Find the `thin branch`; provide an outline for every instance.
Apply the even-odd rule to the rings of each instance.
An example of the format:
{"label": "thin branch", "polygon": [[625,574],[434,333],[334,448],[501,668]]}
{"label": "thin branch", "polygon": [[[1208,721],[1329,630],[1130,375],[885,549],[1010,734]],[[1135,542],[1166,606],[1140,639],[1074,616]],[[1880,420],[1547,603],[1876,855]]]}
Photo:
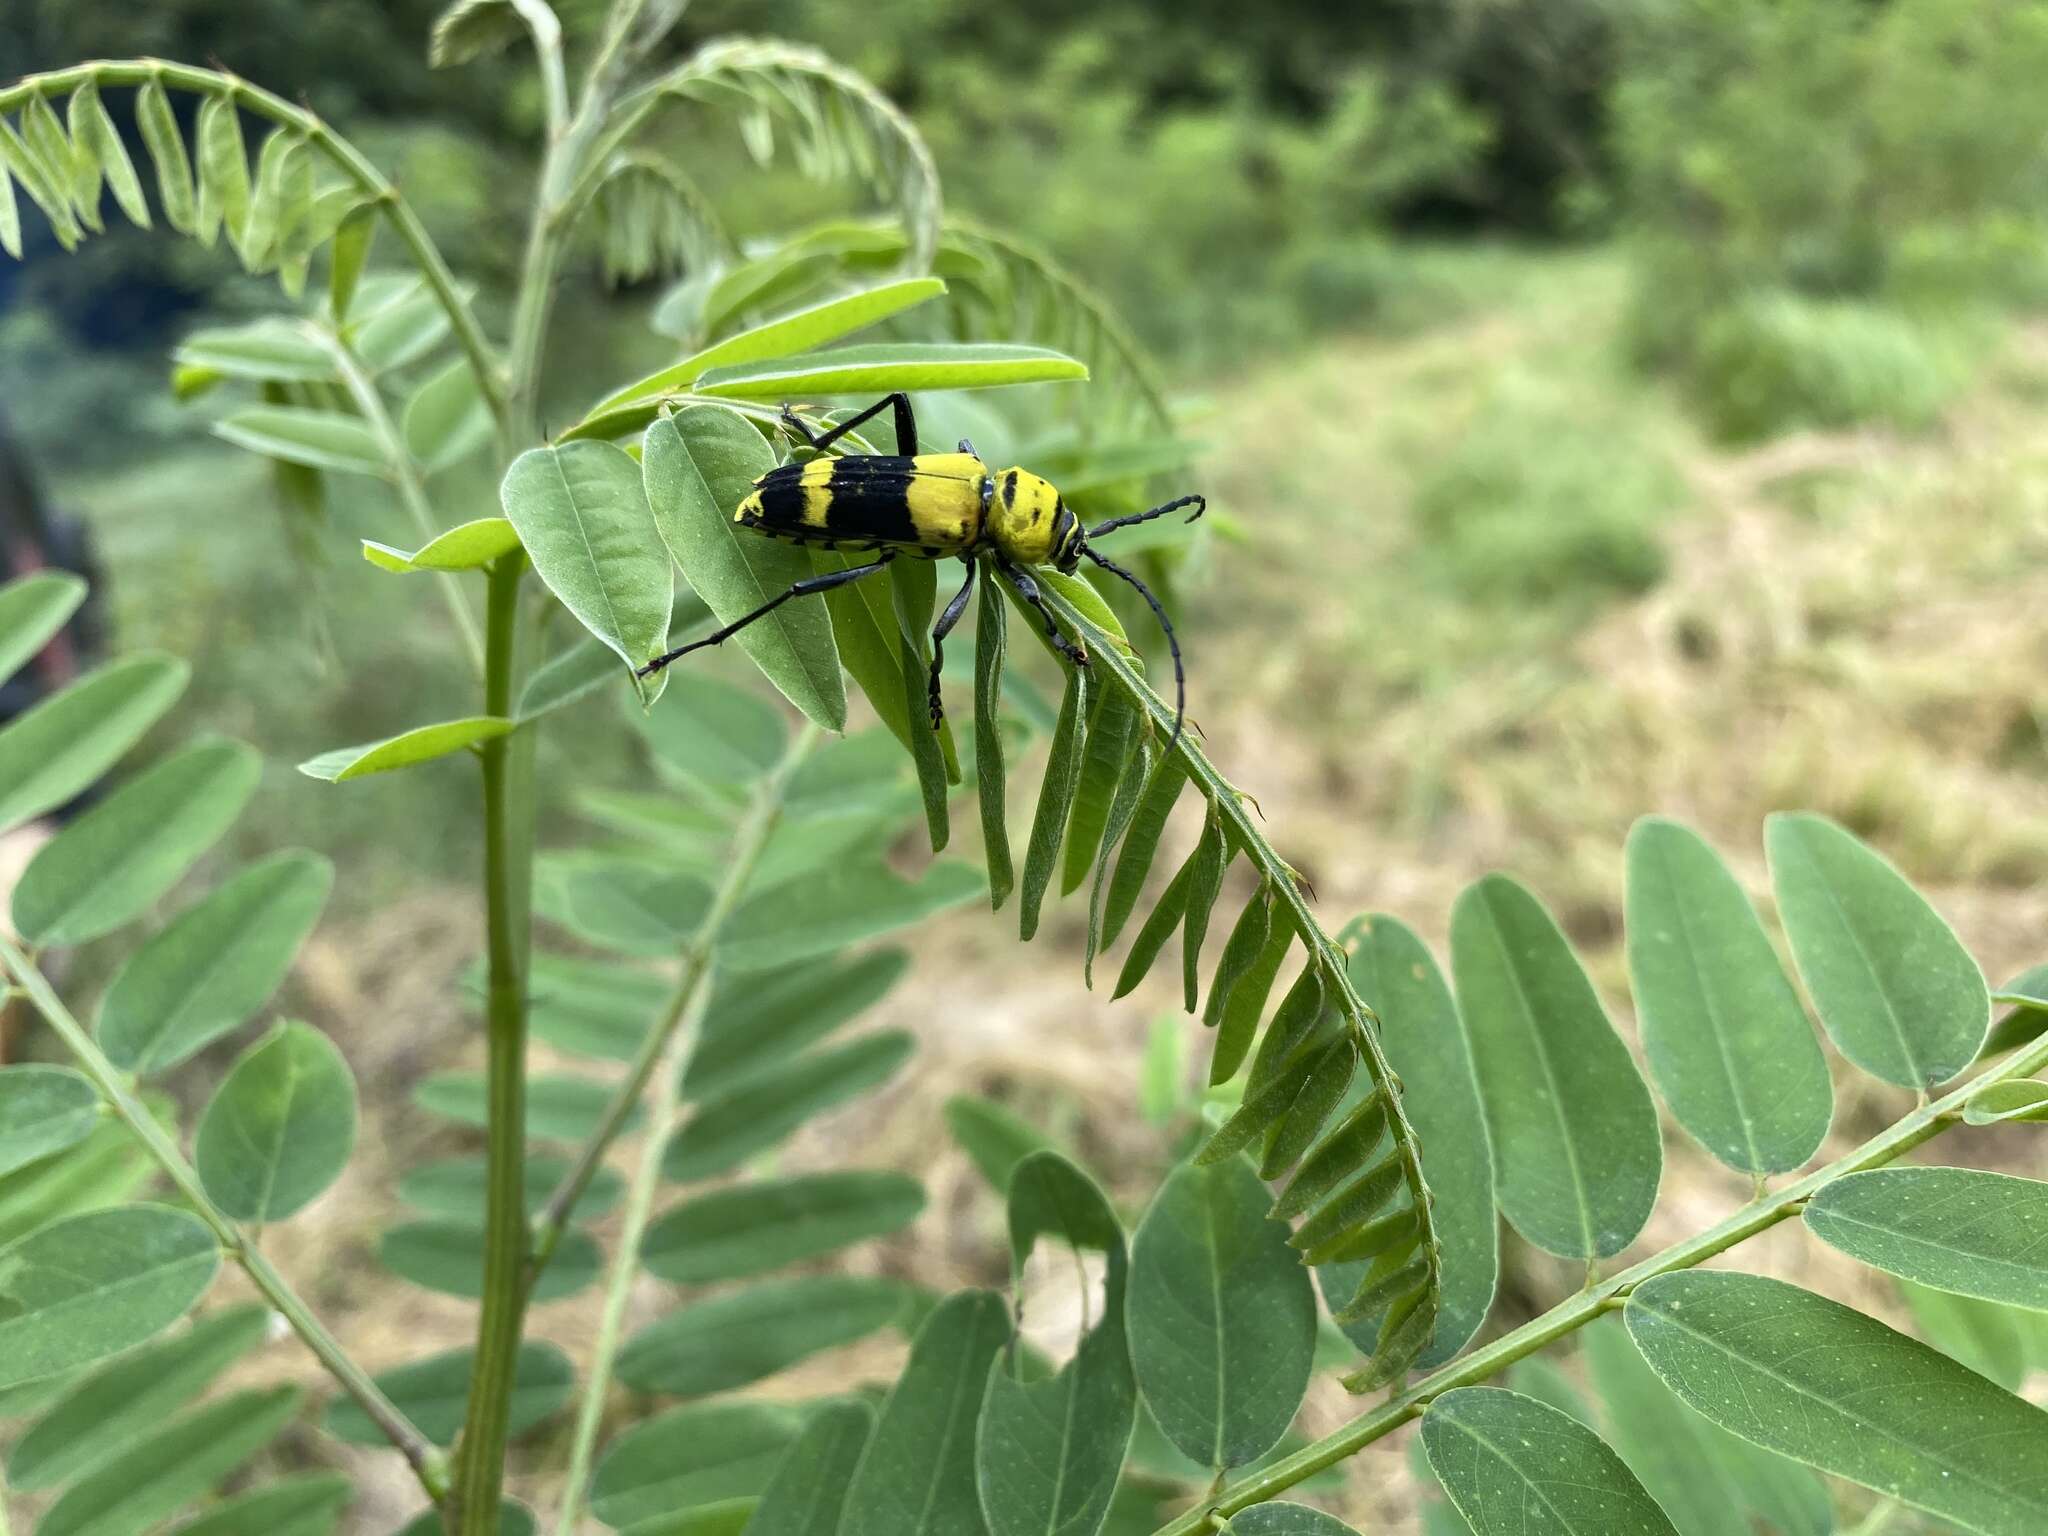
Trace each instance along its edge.
{"label": "thin branch", "polygon": [[638,1104],[649,1080],[659,1069],[672,1039],[706,987],[719,933],[745,890],[782,809],[782,798],[789,779],[815,746],[821,733],[815,725],[807,725],[767,779],[762,782],[728,852],[724,876],[698,929],[684,948],[681,975],[659,1018],[642,1043],[598,1125],[548,1199],[535,1225],[528,1276],[529,1289],[558,1246],[572,1212]]}
{"label": "thin branch", "polygon": [[1640,1284],[1659,1275],[1691,1268],[1796,1215],[1815,1192],[1843,1175],[1881,1166],[1948,1129],[1955,1122],[1948,1114],[1989,1084],[2030,1075],[2048,1065],[2048,1036],[2043,1037],[1939,1100],[1924,1105],[1850,1152],[1765,1199],[1749,1203],[1710,1229],[1614,1275],[1593,1290],[1577,1294],[1544,1315],[1449,1364],[1339,1430],[1249,1476],[1160,1529],[1155,1536],[1198,1536],[1212,1513],[1233,1514],[1270,1499],[1356,1453],[1419,1414],[1442,1393],[1487,1380],[1507,1366],[1583,1326],[1626,1299]]}
{"label": "thin branch", "polygon": [[367,197],[377,205],[405,245],[451,323],[457,342],[476,374],[486,404],[497,422],[506,420],[506,400],[497,358],[440,252],[415,213],[373,163],[316,115],[231,74],[150,58],[123,60],[98,60],[27,77],[0,91],[0,113],[11,111],[35,95],[67,95],[89,80],[100,86],[140,86],[152,81],[209,96],[226,96],[254,115],[292,128],[320,150]]}
{"label": "thin branch", "polygon": [[547,135],[551,140],[561,133],[568,119],[569,105],[560,22],[547,0],[510,0],[511,5],[530,31],[542,80]]}
{"label": "thin branch", "polygon": [[128,1092],[124,1077],[57,995],[40,970],[6,934],[0,932],[0,962],[72,1054],[105,1103],[154,1160],[194,1212],[213,1232],[226,1255],[235,1262],[341,1386],[404,1456],[430,1498],[439,1500],[447,1485],[446,1458],[345,1352],[307,1305],[232,1220],[213,1203],[195,1169],[147,1109]]}

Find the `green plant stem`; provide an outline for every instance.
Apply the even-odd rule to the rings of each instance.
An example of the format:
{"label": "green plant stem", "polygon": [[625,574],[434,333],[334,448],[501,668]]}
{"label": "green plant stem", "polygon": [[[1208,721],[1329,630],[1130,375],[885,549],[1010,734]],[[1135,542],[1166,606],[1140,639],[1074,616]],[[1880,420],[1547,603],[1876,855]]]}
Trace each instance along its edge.
{"label": "green plant stem", "polygon": [[1613,1276],[1591,1290],[1578,1293],[1549,1312],[1436,1371],[1339,1430],[1230,1487],[1160,1529],[1155,1536],[1191,1536],[1204,1530],[1211,1513],[1231,1515],[1270,1499],[1357,1452],[1422,1413],[1440,1394],[1485,1381],[1511,1364],[1583,1326],[1626,1299],[1636,1287],[1656,1276],[1693,1267],[1798,1214],[1817,1190],[1845,1175],[1886,1164],[1959,1122],[1957,1113],[1968,1098],[1993,1082],[2027,1076],[2048,1065],[2048,1036],[2044,1036],[1939,1100],[1925,1104],[1841,1158],[1763,1198],[1747,1204],[1716,1225]]}
{"label": "green plant stem", "polygon": [[669,1029],[657,1060],[651,1110],[609,1274],[600,1326],[582,1391],[557,1526],[558,1536],[576,1536],[613,1370],[623,1332],[626,1307],[639,1266],[640,1249],[660,1179],[665,1148],[682,1117],[680,1081],[695,1048],[708,995],[706,988],[694,987],[678,1025]]}
{"label": "green plant stem", "polygon": [[0,91],[0,113],[12,111],[36,94],[65,96],[89,80],[101,87],[140,86],[153,80],[163,85],[210,96],[226,95],[250,114],[291,128],[321,151],[363,194],[376,203],[406,248],[450,321],[457,343],[475,371],[484,400],[498,422],[505,422],[506,404],[496,356],[442,256],[415,213],[372,162],[313,113],[228,73],[151,58],[98,60],[26,77]]}
{"label": "green plant stem", "polygon": [[[1253,823],[1237,790],[1219,773],[1193,741],[1193,731],[1183,731],[1175,748],[1199,790],[1215,808],[1230,842],[1245,853],[1290,912],[1292,922],[1334,1003],[1343,1014],[1373,1084],[1387,1088],[1388,1122],[1419,1217],[1421,1251],[1428,1255],[1432,1286],[1440,1284],[1441,1250],[1420,1158],[1418,1139],[1404,1111],[1393,1072],[1379,1042],[1379,1020],[1351,985],[1346,954],[1329,938],[1309,909],[1298,878]],[[1105,670],[1143,712],[1160,741],[1170,740],[1175,727],[1174,712],[1147,684],[1117,641],[1085,618],[1051,583],[1043,583],[1044,604],[1088,643],[1092,666]]]}
{"label": "green plant stem", "polygon": [[665,1063],[671,1040],[708,986],[717,939],[725,923],[743,895],[769,837],[779,819],[788,780],[814,748],[822,732],[807,723],[772,773],[759,786],[728,851],[724,872],[704,918],[684,948],[679,978],[658,1020],[643,1041],[597,1127],[550,1196],[535,1224],[529,1275],[529,1287],[553,1255],[575,1207],[643,1095],[650,1079],[668,1071]]}
{"label": "green plant stem", "polygon": [[331,1375],[405,1457],[430,1497],[438,1499],[447,1487],[446,1459],[347,1353],[236,1223],[217,1207],[175,1141],[130,1091],[126,1080],[51,987],[46,977],[10,937],[0,932],[0,963],[72,1055],[108,1108],[133,1135],[194,1212],[211,1229],[226,1256],[238,1265]]}
{"label": "green plant stem", "polygon": [[531,35],[542,84],[546,127],[550,140],[559,134],[568,118],[569,105],[559,19],[546,0],[510,0],[512,7],[524,23]]}
{"label": "green plant stem", "polygon": [[[510,1401],[523,1323],[529,1228],[524,1209],[525,1096],[530,860],[524,857],[535,819],[530,786],[519,775],[512,735],[481,745],[488,970],[486,1008],[488,1114],[483,1281],[476,1349],[449,1517],[443,1523],[457,1536],[490,1536],[497,1529]],[[485,710],[509,717],[520,679],[520,583],[526,556],[516,551],[493,563],[489,573],[485,659]]]}
{"label": "green plant stem", "polygon": [[[381,447],[398,492],[423,544],[442,532],[414,461],[375,384],[362,360],[343,338],[331,330],[308,323],[303,329],[329,353],[352,399]],[[481,676],[484,665],[483,645],[474,615],[466,599],[458,573],[444,571],[433,573],[474,670]]]}

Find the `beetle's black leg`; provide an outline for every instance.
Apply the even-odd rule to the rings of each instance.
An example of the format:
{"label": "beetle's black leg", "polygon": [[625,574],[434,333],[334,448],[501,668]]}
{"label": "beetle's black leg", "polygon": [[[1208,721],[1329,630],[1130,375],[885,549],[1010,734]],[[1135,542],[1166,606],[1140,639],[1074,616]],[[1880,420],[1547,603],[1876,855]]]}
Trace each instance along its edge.
{"label": "beetle's black leg", "polygon": [[1087,666],[1088,658],[1085,649],[1066,637],[1060,630],[1044,602],[1036,582],[1028,572],[1008,561],[998,561],[998,568],[1025,603],[1038,613],[1048,637],[1058,652],[1075,666]]}
{"label": "beetle's black leg", "polygon": [[898,391],[886,396],[861,412],[819,434],[813,434],[790,405],[785,404],[782,414],[783,423],[802,437],[812,449],[824,453],[845,434],[876,417],[884,409],[893,405],[898,454],[912,457],[918,453],[914,416],[908,394]]}
{"label": "beetle's black leg", "polygon": [[718,645],[793,598],[825,592],[883,570],[899,553],[892,548],[870,563],[815,575],[797,582],[758,608],[707,636],[659,656],[636,671],[636,676],[647,676],[664,668],[681,657],[697,650]]}
{"label": "beetle's black leg", "polygon": [[929,678],[929,709],[933,730],[939,729],[944,717],[941,684],[941,672],[944,640],[957,625],[975,588],[980,566],[978,559],[969,557],[963,561],[967,566],[966,579],[941,614],[932,632],[932,656]]}

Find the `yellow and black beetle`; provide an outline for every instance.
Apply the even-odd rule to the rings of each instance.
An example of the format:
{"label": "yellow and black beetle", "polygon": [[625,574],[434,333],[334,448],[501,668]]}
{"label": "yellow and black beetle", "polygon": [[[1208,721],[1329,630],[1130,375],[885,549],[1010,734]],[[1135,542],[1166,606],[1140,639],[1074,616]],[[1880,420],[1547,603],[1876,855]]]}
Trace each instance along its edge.
{"label": "yellow and black beetle", "polygon": [[[731,624],[649,662],[639,673],[648,676],[694,650],[719,644],[792,598],[825,592],[879,572],[900,555],[935,560],[956,557],[968,566],[966,580],[938,617],[932,636],[930,711],[934,729],[943,720],[940,675],[943,642],[961,618],[985,560],[1039,616],[1055,649],[1075,665],[1087,665],[1086,652],[1059,632],[1028,568],[1044,564],[1070,574],[1084,558],[1132,585],[1150,606],[1166,635],[1176,674],[1176,741],[1184,711],[1184,668],[1173,625],[1156,597],[1134,573],[1095,552],[1091,542],[1114,530],[1192,507],[1191,523],[1207,506],[1202,495],[1184,496],[1139,514],[1115,518],[1086,529],[1049,482],[1020,468],[992,471],[964,438],[953,453],[919,453],[910,398],[899,391],[821,434],[813,434],[788,405],[782,422],[821,456],[777,467],[758,479],[735,513],[736,523],[775,538],[838,550],[880,551],[869,563],[806,578]],[[840,437],[893,406],[898,454],[823,456]]]}

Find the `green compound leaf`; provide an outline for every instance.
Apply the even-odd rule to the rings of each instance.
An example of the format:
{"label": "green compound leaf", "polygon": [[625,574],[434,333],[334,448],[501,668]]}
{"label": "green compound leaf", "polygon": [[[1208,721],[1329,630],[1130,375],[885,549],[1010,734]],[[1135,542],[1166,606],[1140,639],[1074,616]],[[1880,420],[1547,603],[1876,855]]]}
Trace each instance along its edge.
{"label": "green compound leaf", "polygon": [[1884,1081],[1918,1089],[1948,1080],[1973,1061],[1989,1027],[1989,996],[1982,973],[1944,920],[1889,862],[1832,822],[1818,816],[1778,814],[1766,823],[1766,843],[1778,906],[1801,977],[1831,1038],[1848,1059]]}
{"label": "green compound leaf", "polygon": [[209,1103],[195,1137],[194,1162],[209,1196],[230,1218],[264,1224],[288,1218],[323,1193],[343,1171],[354,1148],[357,1123],[357,1097],[354,1079],[340,1052],[322,1032],[302,1023],[285,1023],[244,1053]]}
{"label": "green compound leaf", "polygon": [[377,435],[361,418],[338,411],[282,405],[249,406],[215,422],[211,430],[217,436],[237,446],[273,459],[319,470],[382,477],[389,474],[389,465]]}
{"label": "green compound leaf", "polygon": [[334,356],[296,323],[268,316],[239,326],[200,329],[187,335],[172,352],[173,361],[182,370],[257,383],[332,383],[337,381]]}
{"label": "green compound leaf", "polygon": [[840,1046],[810,1052],[785,1067],[700,1102],[696,1112],[670,1142],[664,1154],[663,1174],[674,1181],[693,1181],[727,1171],[752,1156],[773,1147],[809,1119],[885,1083],[902,1067],[914,1050],[915,1038],[906,1031],[888,1031],[862,1037]]}
{"label": "green compound leaf", "polygon": [[0,1068],[0,1175],[7,1174],[80,1143],[100,1121],[100,1099],[91,1082],[71,1069],[41,1065],[22,1065]]}
{"label": "green compound leaf", "polygon": [[19,1439],[6,1464],[6,1480],[15,1490],[34,1491],[66,1483],[99,1464],[199,1396],[220,1374],[264,1340],[269,1312],[258,1304],[223,1310],[195,1321],[187,1330],[127,1354],[79,1381]]}
{"label": "green compound leaf", "polygon": [[688,1304],[638,1331],[623,1347],[616,1362],[619,1380],[639,1390],[698,1397],[743,1386],[777,1373],[821,1351],[849,1344],[897,1321],[905,1312],[909,1294],[899,1281],[841,1275],[816,1275],[769,1282]]}
{"label": "green compound leaf", "polygon": [[[377,1252],[384,1266],[407,1281],[440,1294],[473,1299],[483,1296],[484,1258],[484,1228],[479,1222],[436,1219],[396,1224],[384,1231]],[[534,1286],[533,1301],[541,1303],[573,1295],[594,1282],[602,1268],[602,1254],[588,1234],[578,1229],[567,1232]]]}
{"label": "green compound leaf", "polygon": [[1737,1273],[1698,1271],[1655,1276],[1630,1295],[1625,1315],[1631,1336],[1649,1364],[1688,1405],[1743,1439],[1864,1485],[1973,1531],[2009,1536],[2040,1530],[2048,1519],[2048,1413],[2006,1392],[1980,1375],[1874,1319],[1783,1282]]}
{"label": "green compound leaf", "polygon": [[1028,943],[1037,930],[1042,900],[1049,885],[1079,784],[1087,710],[1088,688],[1085,672],[1070,668],[1060,710],[1048,754],[1045,773],[1027,847],[1020,885],[1020,937]]}
{"label": "green compound leaf", "polygon": [[748,1536],[838,1536],[846,1495],[875,1425],[875,1412],[862,1401],[838,1401],[818,1408],[776,1469],[744,1529]]}
{"label": "green compound leaf", "polygon": [[1562,1536],[1677,1536],[1670,1521],[1617,1454],[1589,1428],[1554,1408],[1502,1388],[1470,1387],[1449,1391],[1432,1402],[1423,1419],[1422,1437],[1429,1464],[1475,1536],[1524,1536],[1533,1529]]}
{"label": "green compound leaf", "polygon": [[298,770],[310,778],[331,782],[342,782],[379,773],[393,771],[477,747],[481,743],[506,735],[519,724],[518,720],[480,715],[419,727],[382,741],[335,749],[298,764]]}
{"label": "green compound leaf", "polygon": [[1355,1529],[1332,1516],[1311,1507],[1289,1502],[1269,1502],[1243,1510],[1230,1519],[1230,1536],[1359,1536]]}
{"label": "green compound leaf", "polygon": [[[149,1179],[155,1166],[128,1128],[110,1116],[102,1119],[85,1141],[61,1155],[45,1158],[0,1178],[0,1246],[15,1241],[60,1218],[110,1206],[133,1196]],[[144,1102],[160,1124],[172,1124],[172,1107],[159,1096],[145,1095]]]}
{"label": "green compound leaf", "polygon": [[713,801],[741,805],[761,778],[777,766],[788,747],[788,730],[776,708],[759,694],[683,668],[671,681],[663,706],[641,715],[639,723],[658,766]]}
{"label": "green compound leaf", "polygon": [[[694,406],[652,422],[644,437],[642,468],[646,493],[659,534],[694,590],[723,625],[737,622],[814,573],[808,552],[740,527],[732,517],[756,479],[774,466],[775,456],[758,430],[738,413],[721,407]],[[734,639],[775,687],[811,720],[831,731],[845,730],[847,704],[829,610],[816,601],[795,600],[739,632]]]}
{"label": "green compound leaf", "polygon": [[1125,1305],[1128,1266],[1124,1236],[1114,1211],[1092,1179],[1054,1151],[1026,1157],[1010,1178],[1008,1200],[1013,1272],[1019,1278],[1039,1237],[1053,1237],[1073,1249],[1102,1252],[1107,1262],[1102,1319],[1084,1334],[1073,1357],[1051,1379],[1029,1379],[1021,1350],[991,1372],[979,1426],[976,1463],[982,1513],[992,1536],[1038,1536],[1045,1532],[1098,1530],[1108,1512],[1136,1420],[1137,1390],[1126,1340]]}
{"label": "green compound leaf", "polygon": [[660,537],[642,485],[640,466],[622,450],[605,442],[579,442],[528,450],[509,467],[500,490],[501,505],[544,583],[584,626],[632,668],[638,668],[663,651],[673,600],[672,561]]}
{"label": "green compound leaf", "polygon": [[38,946],[72,945],[105,935],[142,915],[227,831],[244,807],[261,773],[261,760],[251,748],[222,738],[200,741],[142,773],[68,825],[36,854],[15,888],[11,905],[16,931]]}
{"label": "green compound leaf", "polygon": [[1747,896],[1713,849],[1694,832],[1674,822],[1652,817],[1637,821],[1628,838],[1626,916],[1628,958],[1643,1041],[1652,1074],[1677,1119],[1721,1162],[1741,1172],[1764,1174],[1796,1169],[1817,1151],[1832,1118],[1833,1096],[1827,1066],[1803,1009]]}
{"label": "green compound leaf", "polygon": [[802,1426],[801,1414],[790,1406],[761,1402],[734,1401],[684,1406],[633,1425],[610,1444],[598,1463],[591,1486],[590,1511],[608,1526],[623,1527],[708,1503],[758,1495],[765,1489]]}
{"label": "green compound leaf", "polygon": [[904,1228],[925,1209],[925,1192],[917,1181],[902,1174],[849,1170],[750,1183],[703,1193],[667,1211],[648,1228],[641,1246],[641,1261],[653,1274],[677,1284],[700,1284],[755,1276]]}
{"label": "green compound leaf", "polygon": [[45,1515],[37,1530],[52,1536],[129,1536],[152,1527],[210,1489],[277,1435],[295,1414],[301,1400],[297,1389],[287,1387],[244,1392],[204,1405],[125,1446],[120,1453],[71,1486]]}
{"label": "green compound leaf", "polygon": [[1270,1218],[1271,1197],[1247,1161],[1233,1157],[1211,1166],[1184,1164],[1169,1174],[1134,1236],[1128,1316],[1132,1361],[1147,1404],[1170,1441],[1200,1465],[1219,1469],[1249,1464],[1279,1441],[1299,1407],[1312,1371],[1317,1307],[1308,1271],[1289,1246],[1287,1226]]}
{"label": "green compound leaf", "polygon": [[407,401],[402,420],[402,432],[409,454],[430,474],[449,467],[484,446],[491,439],[493,420],[477,383],[475,370],[467,358],[458,358],[427,379]]}
{"label": "green compound leaf", "polygon": [[902,950],[878,949],[849,960],[815,961],[769,973],[720,978],[706,1012],[698,1045],[683,1079],[685,1097],[704,1100],[769,1076],[784,1063],[867,1010],[889,992],[907,972],[910,958]]}
{"label": "green compound leaf", "polygon": [[104,774],[176,700],[189,679],[189,667],[166,654],[144,653],[105,665],[28,710],[0,731],[0,832],[13,828],[65,803]]}
{"label": "green compound leaf", "polygon": [[53,638],[83,603],[88,588],[84,580],[68,572],[44,570],[0,584],[0,682],[10,678]]}
{"label": "green compound leaf", "polygon": [[[1466,1028],[1433,956],[1415,931],[1390,916],[1374,915],[1346,928],[1338,943],[1351,952],[1347,967],[1355,989],[1381,1020],[1381,1044],[1402,1086],[1401,1103],[1423,1148],[1423,1173],[1436,1197],[1435,1228],[1442,1251],[1442,1294],[1434,1337],[1414,1362],[1425,1370],[1452,1358],[1477,1331],[1492,1303],[1500,1264],[1493,1202],[1494,1166]],[[1369,1263],[1326,1266],[1319,1274],[1332,1310],[1343,1308],[1367,1281]],[[1369,1355],[1376,1345],[1378,1316],[1343,1325],[1348,1337]]]}
{"label": "green compound leaf", "polygon": [[[612,1098],[611,1087],[598,1079],[563,1075],[534,1075],[527,1080],[526,1131],[528,1139],[581,1144],[594,1134]],[[422,1109],[480,1129],[488,1126],[488,1103],[484,1075],[474,1072],[452,1071],[431,1074],[414,1086],[413,1099]],[[637,1109],[624,1121],[624,1129],[634,1129],[641,1121],[641,1111]]]}
{"label": "green compound leaf", "polygon": [[1590,1261],[1618,1253],[1641,1231],[1655,1201],[1663,1161],[1656,1112],[1647,1088],[1562,932],[1534,896],[1506,876],[1492,875],[1467,888],[1453,908],[1451,944],[1459,1010],[1470,1032],[1493,1145],[1502,1151],[1497,1171],[1499,1208],[1521,1234],[1548,1253]]}
{"label": "green compound leaf", "polygon": [[47,1225],[0,1250],[0,1388],[84,1366],[148,1340],[183,1316],[210,1285],[221,1258],[213,1234],[197,1218],[163,1206],[135,1205],[72,1216]]}
{"label": "green compound leaf", "polygon": [[245,868],[174,919],[139,948],[113,980],[102,1003],[96,1030],[101,1046],[118,1068],[146,1075],[168,1070],[250,1019],[283,981],[302,942],[315,926],[332,886],[333,866],[321,855],[290,849]]}
{"label": "green compound leaf", "polygon": [[697,392],[711,396],[777,403],[826,395],[877,395],[895,391],[962,389],[1087,378],[1088,370],[1081,362],[1046,348],[988,343],[921,343],[891,342],[826,349],[782,358],[753,360],[709,370],[698,380]]}
{"label": "green compound leaf", "polygon": [[[198,1517],[177,1527],[172,1536],[331,1536],[355,1490],[349,1478],[328,1474],[302,1474],[223,1500]],[[513,1536],[509,1524],[501,1527],[501,1536]]]}
{"label": "green compound leaf", "polygon": [[139,132],[156,170],[159,198],[169,224],[180,233],[193,233],[197,227],[196,205],[190,165],[180,129],[160,80],[152,76],[139,90],[136,105]]}
{"label": "green compound leaf", "polygon": [[535,912],[593,946],[626,955],[658,959],[671,958],[697,930],[711,906],[712,892],[703,878],[636,856],[599,855],[542,856],[537,868]]}
{"label": "green compound leaf", "polygon": [[971,902],[984,894],[985,882],[981,871],[959,860],[939,860],[930,865],[916,882],[904,880],[882,864],[846,864],[817,872],[809,879],[749,898],[738,907],[721,932],[718,954],[721,963],[736,972],[758,972],[812,959],[919,924],[940,912]]}
{"label": "green compound leaf", "polygon": [[[481,1224],[484,1219],[488,1166],[481,1155],[436,1160],[415,1168],[399,1182],[399,1199],[425,1214]],[[525,1167],[524,1192],[528,1217],[538,1217],[550,1194],[570,1169],[568,1158],[551,1154],[528,1154]],[[624,1179],[615,1170],[600,1166],[572,1213],[576,1220],[594,1220],[609,1213],[624,1195]]]}
{"label": "green compound leaf", "polygon": [[980,816],[992,909],[999,909],[1015,886],[1015,876],[1007,820],[1005,759],[1000,729],[1001,689],[1006,653],[1006,604],[984,595],[977,605],[975,712],[976,773]]}
{"label": "green compound leaf", "polygon": [[950,1133],[998,1195],[1007,1196],[1012,1175],[1019,1164],[1035,1153],[1059,1150],[1042,1130],[990,1099],[957,1094],[946,1101],[942,1111]]}
{"label": "green compound leaf", "polygon": [[1802,1215],[1807,1227],[1826,1243],[1875,1268],[1942,1290],[2048,1312],[2048,1182],[1964,1168],[1909,1167],[1868,1170],[1834,1180],[1815,1194]]}
{"label": "green compound leaf", "polygon": [[[375,1378],[376,1384],[435,1445],[450,1446],[456,1441],[466,1407],[474,1356],[474,1349],[462,1347],[383,1372]],[[574,1370],[567,1356],[552,1344],[529,1340],[520,1345],[509,1402],[509,1435],[519,1437],[549,1418],[568,1401],[574,1382]],[[322,1427],[337,1438],[354,1445],[381,1447],[388,1444],[383,1432],[351,1398],[336,1397],[326,1412]]]}
{"label": "green compound leaf", "polygon": [[401,574],[422,571],[452,571],[478,569],[521,547],[518,534],[510,520],[502,517],[486,517],[463,523],[440,534],[412,553],[368,539],[361,541],[364,559],[381,569]]}
{"label": "green compound leaf", "polygon": [[887,1400],[849,1488],[839,1536],[987,1536],[976,1485],[975,1449],[977,1422],[990,1372],[1012,1332],[1008,1309],[995,1292],[968,1290],[955,1293],[934,1309],[916,1335],[908,1362]]}

